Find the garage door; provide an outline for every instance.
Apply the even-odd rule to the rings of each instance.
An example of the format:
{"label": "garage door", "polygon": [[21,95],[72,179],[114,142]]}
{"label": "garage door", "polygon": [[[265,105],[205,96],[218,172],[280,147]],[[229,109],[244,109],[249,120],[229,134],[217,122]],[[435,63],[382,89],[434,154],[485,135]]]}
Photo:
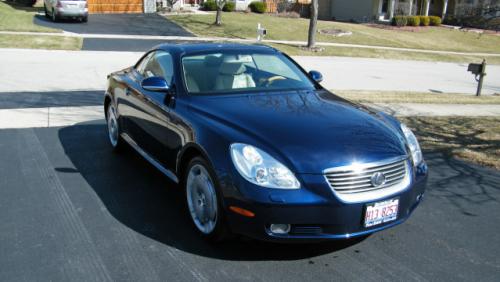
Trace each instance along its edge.
{"label": "garage door", "polygon": [[88,7],[89,13],[143,13],[143,0],[88,0]]}

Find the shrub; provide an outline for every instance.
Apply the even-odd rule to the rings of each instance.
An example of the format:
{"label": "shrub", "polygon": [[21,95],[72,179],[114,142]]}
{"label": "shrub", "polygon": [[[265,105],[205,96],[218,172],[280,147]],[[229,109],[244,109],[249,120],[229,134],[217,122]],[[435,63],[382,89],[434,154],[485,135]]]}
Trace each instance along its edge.
{"label": "shrub", "polygon": [[441,18],[438,16],[431,16],[429,17],[430,23],[430,25],[433,26],[440,26],[442,22]]}
{"label": "shrub", "polygon": [[419,16],[420,24],[420,25],[425,26],[429,26],[430,22],[430,17],[428,16]]}
{"label": "shrub", "polygon": [[224,5],[223,10],[223,11],[228,12],[233,12],[235,9],[235,2],[228,2]]}
{"label": "shrub", "polygon": [[202,8],[203,10],[208,11],[216,11],[217,9],[217,5],[215,1],[213,0],[208,0],[204,2],[203,1]]}
{"label": "shrub", "polygon": [[262,2],[254,1],[249,4],[249,8],[250,8],[252,12],[257,13],[265,13],[267,8],[266,5],[266,3]]}
{"label": "shrub", "polygon": [[407,25],[410,26],[419,26],[420,24],[420,20],[419,16],[409,16],[405,17],[407,18]]}
{"label": "shrub", "polygon": [[394,16],[392,20],[392,25],[395,26],[402,27],[407,25],[407,17],[405,16]]}
{"label": "shrub", "polygon": [[455,25],[453,26],[461,25],[461,21],[457,18],[453,16],[448,16],[450,15],[446,16],[444,20],[441,22],[448,25]]}

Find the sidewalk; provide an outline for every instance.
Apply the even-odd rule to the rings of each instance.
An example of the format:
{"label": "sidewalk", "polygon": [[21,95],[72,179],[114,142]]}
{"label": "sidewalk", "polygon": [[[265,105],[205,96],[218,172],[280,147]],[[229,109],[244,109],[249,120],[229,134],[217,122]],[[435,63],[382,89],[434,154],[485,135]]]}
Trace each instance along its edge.
{"label": "sidewalk", "polygon": [[[256,43],[255,39],[226,38],[222,37],[199,37],[177,36],[159,36],[137,35],[107,34],[86,34],[65,32],[59,33],[26,32],[0,31],[0,34],[30,35],[43,36],[60,36],[77,37],[87,39],[127,39],[150,40],[179,41],[192,41],[197,42],[204,41],[208,42],[217,41],[239,42]],[[500,57],[500,54],[496,53],[459,52],[440,50],[428,50],[408,48],[388,47],[384,46],[366,45],[341,43],[323,42],[317,42],[317,46],[323,46],[342,47],[355,48],[372,49],[422,53],[472,56],[493,57]],[[261,43],[272,43],[302,46],[307,45],[306,41],[274,40],[265,40]]]}
{"label": "sidewalk", "polygon": [[366,104],[366,105],[396,116],[475,116],[487,116],[491,117],[493,116],[500,117],[500,105],[498,104],[485,105],[459,104],[429,104],[407,103],[375,103],[373,104]]}

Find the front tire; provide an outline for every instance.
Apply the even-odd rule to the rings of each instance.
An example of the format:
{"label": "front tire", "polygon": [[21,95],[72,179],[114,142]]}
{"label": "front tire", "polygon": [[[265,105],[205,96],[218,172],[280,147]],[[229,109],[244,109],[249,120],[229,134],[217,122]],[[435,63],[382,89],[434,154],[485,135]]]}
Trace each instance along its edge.
{"label": "front tire", "polygon": [[44,13],[46,18],[49,18],[49,14],[45,3],[44,4]]}
{"label": "front tire", "polygon": [[111,145],[113,149],[113,151],[118,152],[124,147],[124,142],[121,137],[120,135],[121,133],[116,113],[116,110],[114,106],[110,103],[107,108],[106,123],[107,123],[108,135],[109,140]]}
{"label": "front tire", "polygon": [[213,170],[205,159],[198,157],[194,157],[188,165],[184,181],[188,211],[195,227],[199,234],[205,239],[212,242],[220,242],[228,238],[230,232],[226,225],[224,213],[221,202],[221,197],[219,193],[218,184]]}
{"label": "front tire", "polygon": [[84,16],[86,17],[82,17],[81,20],[81,21],[85,23],[88,22],[88,16]]}

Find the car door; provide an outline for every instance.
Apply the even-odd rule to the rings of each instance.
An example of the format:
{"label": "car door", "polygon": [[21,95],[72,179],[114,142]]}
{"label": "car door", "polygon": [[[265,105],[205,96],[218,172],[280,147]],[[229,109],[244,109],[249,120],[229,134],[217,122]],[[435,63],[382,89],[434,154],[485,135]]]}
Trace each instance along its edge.
{"label": "car door", "polygon": [[143,107],[141,100],[144,100],[141,93],[143,88],[139,85],[142,80],[142,73],[149,60],[152,58],[153,53],[149,53],[140,60],[133,68],[118,75],[116,85],[113,85],[113,91],[115,95],[117,103],[117,108],[120,115],[120,125],[123,131],[137,143],[137,142],[142,134],[140,127],[140,121],[137,119],[141,117],[141,110]]}
{"label": "car door", "polygon": [[[133,89],[129,96],[130,96],[137,110],[131,120],[136,130],[134,138],[140,147],[164,167],[170,170],[175,168],[176,155],[182,144],[182,133],[178,132],[176,124],[172,121],[174,93],[156,92],[144,90],[141,86],[140,91]],[[172,92],[175,88],[172,83],[173,79],[173,62],[171,54],[165,51],[155,51],[150,58],[143,69],[139,69],[136,83],[140,86],[143,79],[154,76],[159,77],[163,77],[171,87]]]}

